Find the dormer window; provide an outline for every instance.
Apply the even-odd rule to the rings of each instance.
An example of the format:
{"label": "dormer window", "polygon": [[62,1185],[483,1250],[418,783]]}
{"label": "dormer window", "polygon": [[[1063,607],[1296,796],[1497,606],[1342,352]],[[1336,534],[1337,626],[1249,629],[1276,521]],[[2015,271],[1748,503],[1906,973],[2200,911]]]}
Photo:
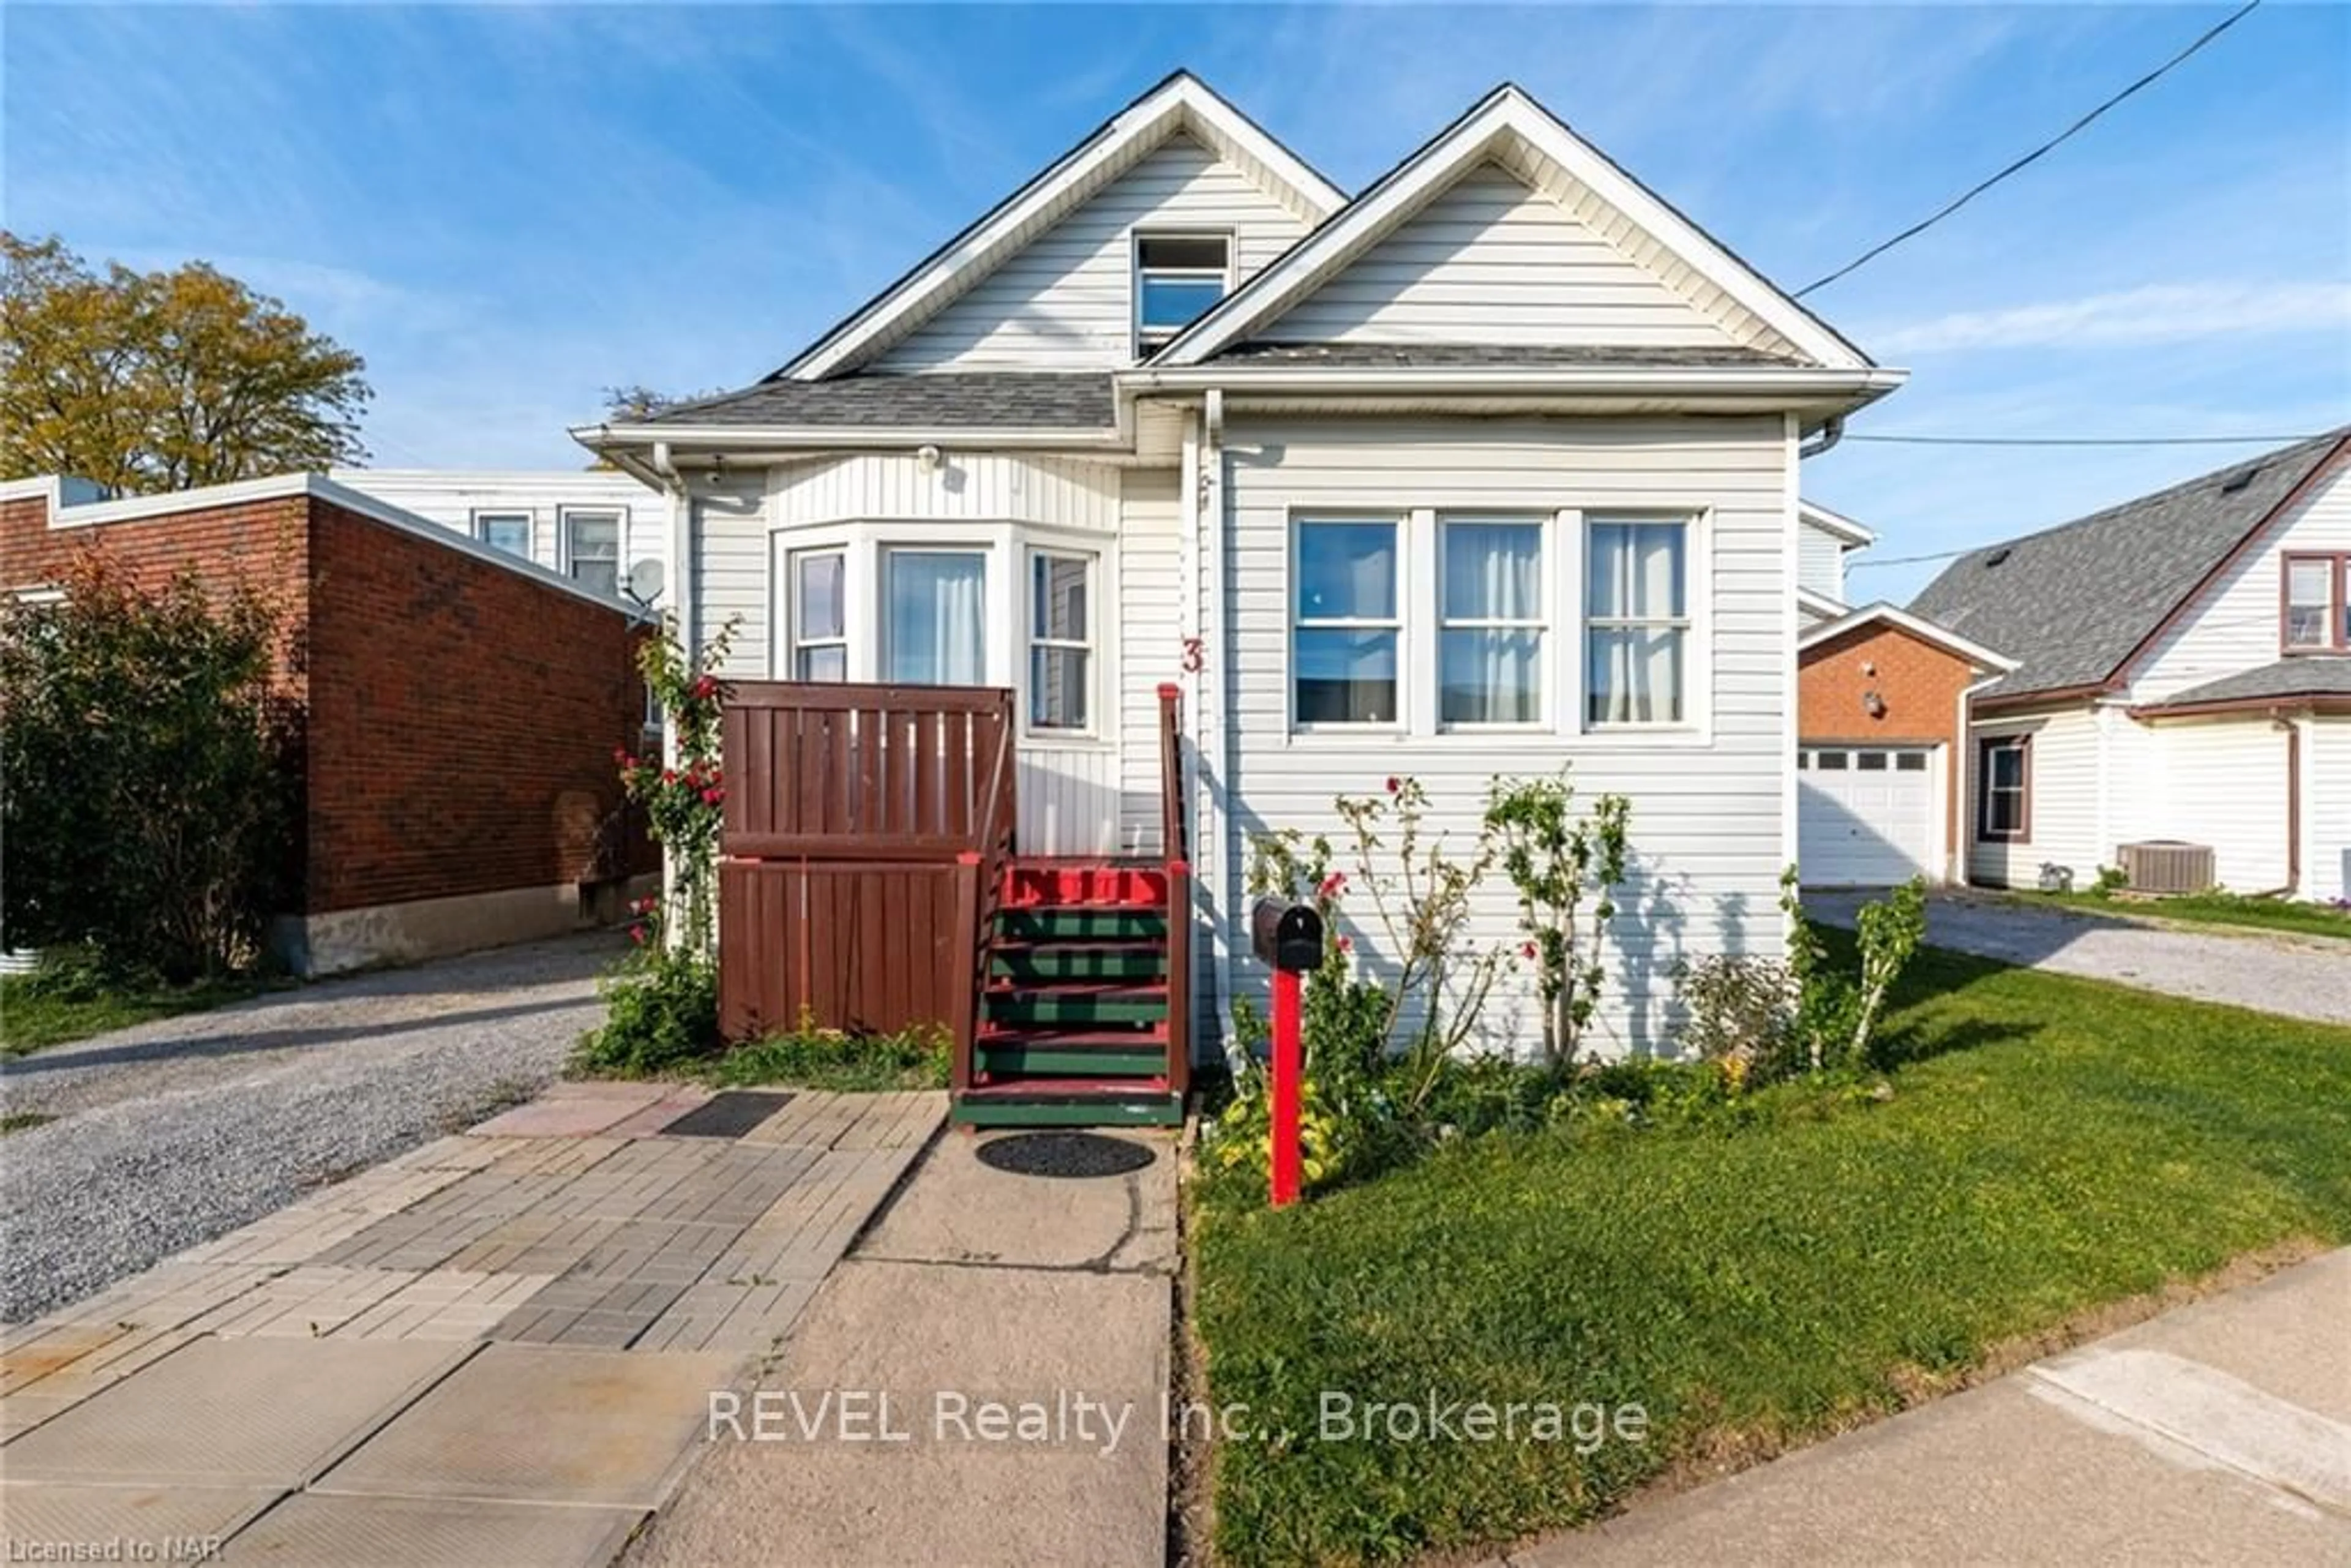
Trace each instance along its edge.
{"label": "dormer window", "polygon": [[1155,350],[1217,304],[1229,288],[1231,242],[1229,235],[1144,235],[1134,236],[1134,332],[1138,354]]}

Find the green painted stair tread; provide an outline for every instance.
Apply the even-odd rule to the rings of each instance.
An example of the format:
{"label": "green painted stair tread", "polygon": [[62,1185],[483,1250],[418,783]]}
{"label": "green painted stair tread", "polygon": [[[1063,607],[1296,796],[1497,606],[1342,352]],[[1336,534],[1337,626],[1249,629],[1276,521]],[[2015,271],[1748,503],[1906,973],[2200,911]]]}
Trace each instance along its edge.
{"label": "green painted stair tread", "polygon": [[1067,943],[1063,944],[998,944],[992,949],[991,970],[996,976],[1035,979],[1157,979],[1165,973],[1166,956],[1163,946],[1148,943]]}
{"label": "green painted stair tread", "polygon": [[986,1018],[995,1023],[1025,1023],[1155,1022],[1165,1019],[1168,1009],[1165,990],[1143,991],[1133,989],[1090,991],[1073,988],[990,991],[987,993]]}
{"label": "green painted stair tread", "polygon": [[1163,912],[1128,907],[1041,906],[998,910],[995,925],[999,937],[1018,941],[1040,940],[1162,940],[1166,936],[1166,921]]}
{"label": "green painted stair tread", "polygon": [[1146,1041],[1137,1046],[1075,1048],[1014,1042],[981,1046],[976,1053],[976,1066],[992,1083],[1019,1079],[1078,1077],[1164,1078],[1168,1062],[1165,1044]]}

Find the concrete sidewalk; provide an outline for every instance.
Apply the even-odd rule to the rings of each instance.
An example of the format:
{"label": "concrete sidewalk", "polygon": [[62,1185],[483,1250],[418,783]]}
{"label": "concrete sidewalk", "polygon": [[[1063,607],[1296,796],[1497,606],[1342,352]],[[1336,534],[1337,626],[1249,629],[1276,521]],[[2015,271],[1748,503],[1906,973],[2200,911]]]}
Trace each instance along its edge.
{"label": "concrete sidewalk", "polygon": [[992,1141],[954,1134],[936,1144],[879,1226],[834,1272],[750,1402],[709,1435],[708,1451],[624,1559],[629,1568],[705,1568],[715,1563],[874,1564],[1157,1563],[1165,1561],[1167,1471],[1164,1411],[1176,1250],[1174,1143],[1167,1135],[1120,1134],[1152,1157],[1139,1171],[1092,1177],[1021,1176],[987,1167],[977,1156]]}
{"label": "concrete sidewalk", "polygon": [[2344,1249],[2033,1365],[2019,1373],[1729,1479],[1510,1554],[1512,1568],[1733,1562],[1751,1563],[2351,1563],[2351,1249]]}

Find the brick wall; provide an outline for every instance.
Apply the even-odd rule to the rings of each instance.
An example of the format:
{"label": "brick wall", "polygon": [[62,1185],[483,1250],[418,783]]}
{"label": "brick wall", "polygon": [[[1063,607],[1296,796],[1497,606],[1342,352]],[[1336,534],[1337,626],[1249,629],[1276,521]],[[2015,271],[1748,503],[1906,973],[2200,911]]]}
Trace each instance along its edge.
{"label": "brick wall", "polygon": [[628,616],[495,563],[312,497],[298,496],[52,530],[42,499],[0,502],[0,590],[26,590],[57,581],[77,554],[96,549],[150,587],[185,569],[217,585],[239,578],[280,593],[292,639],[281,682],[307,708],[304,915],[648,872],[659,863],[632,813],[623,816],[611,750],[640,746],[643,695],[632,653],[643,632]]}
{"label": "brick wall", "polygon": [[617,745],[638,748],[643,696],[633,662],[634,625],[625,615],[438,543],[315,499],[311,538],[309,913],[576,881],[653,869],[641,838],[628,835],[611,753]]}
{"label": "brick wall", "polygon": [[[1865,625],[1802,653],[1799,672],[1799,730],[1802,743],[1876,746],[1944,743],[1949,768],[1952,845],[1967,843],[1961,833],[1969,761],[1958,730],[1958,701],[1962,691],[1976,678],[1968,662],[1903,630],[1878,622]],[[1883,716],[1872,718],[1865,707],[1865,695],[1875,690],[1886,705]]]}

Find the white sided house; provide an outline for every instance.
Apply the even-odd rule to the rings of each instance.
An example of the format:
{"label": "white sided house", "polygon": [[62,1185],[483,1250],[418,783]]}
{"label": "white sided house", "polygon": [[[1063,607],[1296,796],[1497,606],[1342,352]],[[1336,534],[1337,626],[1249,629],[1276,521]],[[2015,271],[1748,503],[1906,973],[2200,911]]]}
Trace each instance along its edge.
{"label": "white sided house", "polygon": [[[1416,775],[1441,826],[1467,849],[1494,776],[1573,772],[1579,792],[1627,794],[1638,870],[1615,923],[1601,1050],[1666,1048],[1676,1016],[1669,974],[1681,957],[1782,949],[1777,879],[1796,854],[1796,643],[1801,623],[1841,609],[1839,559],[1866,530],[1799,521],[1798,465],[1805,443],[1901,382],[1513,87],[1499,88],[1363,192],[1348,197],[1189,74],[1157,86],[769,376],[746,390],[574,435],[682,503],[673,557],[690,637],[739,622],[727,673],[742,679],[998,685],[1017,693],[1019,850],[1029,856],[1144,857],[1162,852],[1158,686],[1179,687],[1197,932],[1191,966],[1199,1035],[1263,978],[1248,952],[1247,841],[1278,828],[1339,834],[1332,800]],[[1529,976],[1488,1010],[1497,1043],[1533,1044]],[[1481,894],[1475,938],[1514,938],[1515,896],[1498,873]],[[1379,925],[1354,909],[1343,926],[1370,964],[1393,961]]]}
{"label": "white sided house", "polygon": [[487,471],[352,468],[331,471],[330,480],[573,580],[605,598],[623,598],[632,570],[645,560],[667,564],[671,507],[667,495],[617,469]]}
{"label": "white sided house", "polygon": [[2231,891],[2335,901],[2351,895],[2351,429],[2337,431],[2057,528],[1976,550],[1950,564],[1911,608],[2015,657],[2020,666],[1979,695],[1972,727],[1970,878],[1994,886],[2086,885],[2102,867],[2119,866],[2153,892],[2217,885]]}

